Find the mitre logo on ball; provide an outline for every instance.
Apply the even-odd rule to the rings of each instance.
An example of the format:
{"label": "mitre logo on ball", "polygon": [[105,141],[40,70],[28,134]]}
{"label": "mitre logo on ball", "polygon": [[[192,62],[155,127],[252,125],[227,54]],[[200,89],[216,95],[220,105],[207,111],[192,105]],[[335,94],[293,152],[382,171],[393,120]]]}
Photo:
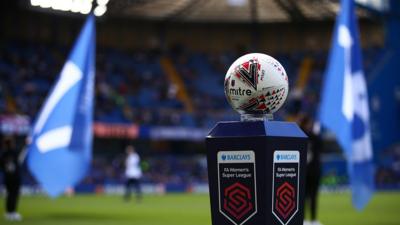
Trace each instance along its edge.
{"label": "mitre logo on ball", "polygon": [[238,58],[230,67],[225,77],[224,87],[226,97],[232,108],[242,114],[271,114],[277,111],[283,104],[287,98],[288,90],[288,80],[287,75],[282,65],[275,59],[265,54],[257,53],[251,53]]}

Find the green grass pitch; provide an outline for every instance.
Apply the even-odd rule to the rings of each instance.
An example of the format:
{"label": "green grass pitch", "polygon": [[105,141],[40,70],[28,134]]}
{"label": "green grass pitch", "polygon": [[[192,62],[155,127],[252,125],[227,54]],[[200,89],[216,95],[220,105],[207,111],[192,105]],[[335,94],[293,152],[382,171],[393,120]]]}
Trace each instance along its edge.
{"label": "green grass pitch", "polygon": [[[80,195],[72,197],[64,197],[56,199],[51,199],[42,196],[28,197],[22,197],[20,204],[20,211],[24,218],[21,223],[7,222],[0,218],[0,224],[45,225],[120,225],[211,225],[208,195],[170,194],[163,196],[145,196],[142,202],[138,204],[134,201],[129,202],[125,202],[118,196],[110,196]],[[377,193],[373,198],[371,202],[362,213],[357,212],[351,207],[349,194],[321,194],[319,213],[321,222],[325,225],[400,225],[400,192],[394,193]],[[4,213],[4,203],[0,208]],[[5,201],[2,197],[0,200]]]}

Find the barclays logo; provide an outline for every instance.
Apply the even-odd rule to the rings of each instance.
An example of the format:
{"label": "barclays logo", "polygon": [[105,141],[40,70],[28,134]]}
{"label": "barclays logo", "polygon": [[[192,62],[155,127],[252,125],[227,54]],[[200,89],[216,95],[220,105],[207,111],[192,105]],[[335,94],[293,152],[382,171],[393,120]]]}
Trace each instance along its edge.
{"label": "barclays logo", "polygon": [[225,154],[221,156],[222,160],[225,161],[246,161],[251,160],[251,155],[249,154],[233,154],[225,155]]}
{"label": "barclays logo", "polygon": [[274,152],[273,160],[274,162],[285,163],[299,163],[300,159],[300,156],[299,151],[290,150],[278,150]]}
{"label": "barclays logo", "polygon": [[276,158],[278,161],[281,160],[289,161],[293,160],[297,160],[297,155],[295,154],[277,154]]}
{"label": "barclays logo", "polygon": [[255,162],[255,156],[253,151],[248,151],[222,151],[218,152],[218,158],[217,156],[218,162],[219,163],[244,163],[251,162],[251,163]]}

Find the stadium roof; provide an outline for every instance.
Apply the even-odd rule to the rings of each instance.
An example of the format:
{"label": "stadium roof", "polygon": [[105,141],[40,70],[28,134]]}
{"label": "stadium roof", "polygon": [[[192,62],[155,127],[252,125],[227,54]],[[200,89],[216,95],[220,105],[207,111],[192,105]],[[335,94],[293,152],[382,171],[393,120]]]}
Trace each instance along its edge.
{"label": "stadium roof", "polygon": [[[158,20],[165,20],[191,22],[244,22],[244,23],[256,21],[262,23],[299,21],[312,20],[325,20],[334,18],[339,8],[339,2],[332,0],[111,0],[109,3],[109,9],[108,16],[124,17],[145,19]],[[368,16],[366,9],[359,8],[357,13],[362,17]]]}
{"label": "stadium roof", "polygon": [[[333,20],[340,7],[339,0],[59,0],[55,1],[47,0],[31,0],[29,1],[19,0],[20,4],[34,10],[38,10],[44,12],[51,12],[65,14],[77,13],[86,14],[93,10],[96,16],[118,17],[148,20],[190,22],[199,22],[246,23],[257,22],[262,23],[291,22],[312,21]],[[387,5],[387,0],[355,0],[360,7],[357,8],[358,16],[362,18],[369,18],[369,11],[383,11]]]}

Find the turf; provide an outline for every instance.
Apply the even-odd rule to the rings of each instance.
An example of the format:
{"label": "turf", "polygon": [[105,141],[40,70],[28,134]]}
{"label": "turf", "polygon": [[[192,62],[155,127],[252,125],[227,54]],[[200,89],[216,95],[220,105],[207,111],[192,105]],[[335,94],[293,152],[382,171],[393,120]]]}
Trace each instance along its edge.
{"label": "turf", "polygon": [[[142,202],[138,204],[134,201],[127,203],[117,196],[101,196],[89,195],[51,199],[39,196],[31,197],[24,197],[21,199],[20,210],[24,217],[23,222],[19,223],[6,222],[0,218],[0,224],[43,225],[100,225],[104,224],[125,225],[211,225],[210,219],[209,200],[207,195],[172,194],[163,196],[145,196]],[[350,199],[348,194],[322,194],[320,200],[320,219],[324,225],[400,225],[400,193],[377,193],[363,213],[358,213],[350,206]],[[4,207],[2,204],[0,210],[4,212]]]}

